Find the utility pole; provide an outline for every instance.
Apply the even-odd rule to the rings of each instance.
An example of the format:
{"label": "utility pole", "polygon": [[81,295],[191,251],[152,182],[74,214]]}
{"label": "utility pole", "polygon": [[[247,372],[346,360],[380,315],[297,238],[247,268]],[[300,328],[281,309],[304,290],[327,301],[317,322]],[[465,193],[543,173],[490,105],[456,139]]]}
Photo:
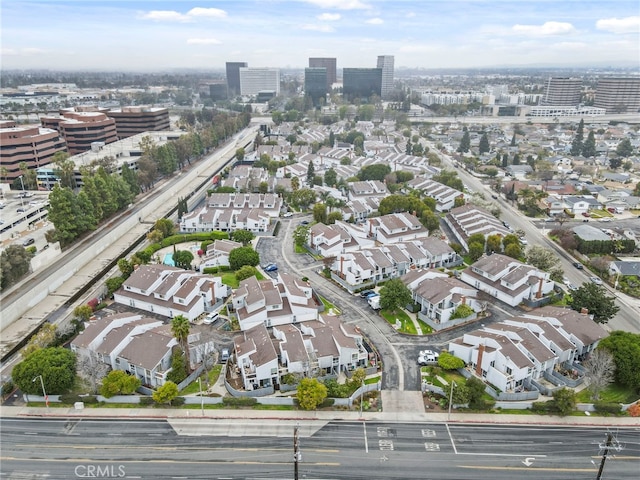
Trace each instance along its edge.
{"label": "utility pole", "polygon": [[604,464],[607,460],[607,456],[609,455],[609,450],[614,449],[617,453],[624,448],[619,444],[617,439],[614,438],[613,433],[609,432],[607,434],[607,440],[604,445],[600,445],[600,449],[605,449],[602,453],[602,459],[600,462],[600,468],[598,468],[598,475],[596,476],[596,480],[602,480],[602,473],[604,470]]}
{"label": "utility pole", "polygon": [[299,450],[299,444],[298,429],[297,425],[294,429],[293,448],[294,446],[294,480],[299,480],[298,464],[301,459],[301,454]]}

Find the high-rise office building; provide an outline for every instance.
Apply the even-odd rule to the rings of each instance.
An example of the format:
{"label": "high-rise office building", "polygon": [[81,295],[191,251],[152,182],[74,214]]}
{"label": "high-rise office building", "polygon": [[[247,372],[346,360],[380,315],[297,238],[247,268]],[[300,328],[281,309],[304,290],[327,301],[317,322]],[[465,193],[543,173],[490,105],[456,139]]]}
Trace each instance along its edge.
{"label": "high-rise office building", "polygon": [[240,68],[245,68],[249,65],[245,62],[226,62],[226,72],[227,82],[228,96],[233,97],[240,94],[241,90],[240,85],[240,74],[239,72]]}
{"label": "high-rise office building", "polygon": [[326,68],[327,72],[327,92],[331,91],[332,85],[337,82],[337,63],[336,58],[309,58],[309,68]]}
{"label": "high-rise office building", "polygon": [[280,91],[280,70],[275,68],[256,68],[242,67],[239,69],[240,77],[240,95],[256,95],[263,91],[275,92],[275,95],[278,95]]}
{"label": "high-rise office building", "polygon": [[582,80],[578,78],[558,77],[550,77],[547,83],[546,91],[541,103],[542,106],[578,106],[581,102]]}
{"label": "high-rise office building", "polygon": [[314,107],[323,104],[322,99],[326,99],[327,89],[327,68],[305,68],[304,87],[305,95],[311,97]]}
{"label": "high-rise office building", "polygon": [[144,106],[126,106],[119,109],[111,109],[106,115],[116,120],[116,130],[119,141],[137,134],[149,131],[162,131],[170,129],[170,122],[168,109]]}
{"label": "high-rise office building", "polygon": [[346,99],[351,100],[355,98],[367,98],[373,95],[381,96],[382,72],[382,68],[343,68],[343,95]]}
{"label": "high-rise office building", "polygon": [[388,99],[390,94],[393,90],[394,74],[394,56],[388,55],[383,55],[378,57],[377,62],[377,68],[383,69],[382,70],[381,97],[384,99]]}
{"label": "high-rise office building", "polygon": [[638,113],[640,110],[640,77],[605,77],[599,79],[595,94],[594,107],[606,108],[606,113]]}

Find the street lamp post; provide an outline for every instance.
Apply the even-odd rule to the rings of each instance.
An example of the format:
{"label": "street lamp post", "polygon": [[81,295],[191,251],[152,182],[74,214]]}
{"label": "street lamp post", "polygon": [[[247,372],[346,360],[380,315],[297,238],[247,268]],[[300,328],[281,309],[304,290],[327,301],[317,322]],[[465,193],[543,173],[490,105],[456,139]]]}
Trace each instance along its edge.
{"label": "street lamp post", "polygon": [[201,401],[201,415],[204,416],[204,399],[202,389],[202,384],[201,377],[198,378],[200,391]]}
{"label": "street lamp post", "polygon": [[362,420],[363,408],[363,402],[364,384],[364,378],[361,383],[361,387],[360,406],[360,416]]}
{"label": "street lamp post", "polygon": [[37,375],[39,376],[34,377],[32,381],[33,382],[35,382],[39,377],[41,385],[41,386],[45,400],[46,407],[49,408],[49,403],[44,384],[42,375]]}
{"label": "street lamp post", "polygon": [[455,381],[452,381],[451,386],[449,402],[448,413],[448,421],[450,421],[451,412],[452,408],[452,402],[453,392],[454,388],[456,385]]}
{"label": "street lamp post", "polygon": [[18,177],[20,180],[22,188],[21,201],[21,205],[24,206],[24,196],[25,190],[23,180],[23,175],[21,175]]}

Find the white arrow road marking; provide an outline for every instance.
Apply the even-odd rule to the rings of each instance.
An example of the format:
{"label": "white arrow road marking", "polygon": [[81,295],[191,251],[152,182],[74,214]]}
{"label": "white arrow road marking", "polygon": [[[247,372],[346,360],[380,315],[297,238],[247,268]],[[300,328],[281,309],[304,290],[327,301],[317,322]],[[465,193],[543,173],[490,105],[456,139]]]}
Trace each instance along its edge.
{"label": "white arrow road marking", "polygon": [[527,457],[526,459],[521,462],[526,466],[531,466],[533,462],[534,459],[535,461],[535,457]]}

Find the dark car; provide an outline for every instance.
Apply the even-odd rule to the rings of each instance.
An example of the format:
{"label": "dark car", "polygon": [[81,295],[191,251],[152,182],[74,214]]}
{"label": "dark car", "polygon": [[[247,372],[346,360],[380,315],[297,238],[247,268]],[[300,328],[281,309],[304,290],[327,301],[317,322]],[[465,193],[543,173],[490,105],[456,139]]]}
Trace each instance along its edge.
{"label": "dark car", "polygon": [[266,272],[273,272],[278,270],[278,268],[276,264],[275,263],[271,263],[263,267],[263,270]]}
{"label": "dark car", "polygon": [[360,292],[360,296],[363,298],[366,298],[375,293],[373,290],[365,290]]}
{"label": "dark car", "polygon": [[27,238],[23,241],[22,245],[25,247],[31,245],[35,243],[35,240],[32,238]]}
{"label": "dark car", "polygon": [[573,265],[576,268],[582,270],[584,268],[582,264],[578,262],[574,262]]}

